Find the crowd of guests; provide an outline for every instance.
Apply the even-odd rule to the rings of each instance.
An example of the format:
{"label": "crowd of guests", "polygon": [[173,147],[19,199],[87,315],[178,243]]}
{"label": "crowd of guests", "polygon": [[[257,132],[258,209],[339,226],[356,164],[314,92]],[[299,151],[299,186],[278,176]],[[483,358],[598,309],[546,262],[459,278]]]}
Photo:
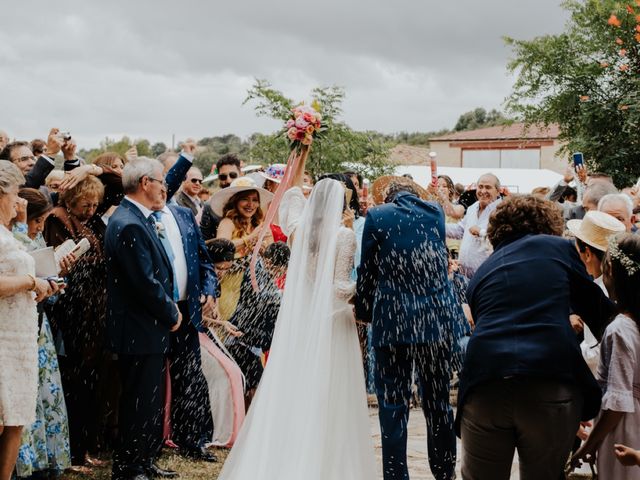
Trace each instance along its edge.
{"label": "crowd of guests", "polygon": [[[181,455],[201,461],[218,461],[209,446],[232,446],[267,364],[286,276],[292,227],[283,208],[269,226],[264,217],[287,168],[279,163],[245,176],[240,158],[226,154],[215,164],[216,190],[205,188],[203,172],[192,165],[197,144],[186,140],[181,152],[166,151],[156,159],[105,152],[89,164],[77,156],[75,140],[52,128],[46,140],[12,141],[0,130],[0,462],[0,479],[54,476],[70,468],[83,471],[103,465],[107,453],[113,452],[113,479],[173,478],[179,474],[155,464],[163,445],[176,447]],[[640,456],[632,447],[640,448],[640,332],[640,239],[636,222],[640,200],[636,187],[618,189],[607,174],[568,169],[560,184],[537,189],[530,195],[511,195],[493,172],[482,175],[474,185],[463,187],[445,175],[424,188],[403,177],[380,177],[369,192],[368,181],[355,172],[334,172],[317,177],[340,180],[348,195],[342,223],[356,233],[356,266],[360,264],[367,211],[407,195],[435,202],[446,223],[447,268],[442,277],[454,293],[460,315],[437,320],[457,324],[435,354],[431,349],[409,375],[429,377],[417,391],[430,424],[430,459],[436,478],[451,478],[456,458],[454,431],[461,435],[464,448],[462,478],[508,478],[516,448],[523,478],[562,478],[565,462],[596,461],[602,478],[640,478],[640,468],[628,469]],[[358,325],[369,393],[376,392],[373,362],[393,364],[396,353],[383,358],[369,327]],[[149,328],[145,316],[165,290],[176,306],[157,315],[172,321]],[[400,260],[389,258],[399,297],[415,290]],[[460,392],[456,422],[449,405],[448,386],[454,372],[458,372]],[[259,241],[258,291],[251,286],[250,257]],[[55,260],[55,275],[37,275],[47,254]],[[308,197],[315,180],[305,171],[303,193]],[[70,242],[88,245],[86,251],[64,248]],[[147,266],[166,263],[164,277]],[[427,363],[440,365],[437,372],[420,371]],[[438,395],[424,391],[428,385],[441,385]],[[401,478],[384,469],[385,479]],[[153,240],[146,245],[142,232]]]}

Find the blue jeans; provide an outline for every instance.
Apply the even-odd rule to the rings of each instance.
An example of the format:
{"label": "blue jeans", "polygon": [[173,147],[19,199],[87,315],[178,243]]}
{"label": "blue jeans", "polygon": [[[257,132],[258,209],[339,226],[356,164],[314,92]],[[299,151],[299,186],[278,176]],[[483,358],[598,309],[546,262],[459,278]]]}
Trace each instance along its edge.
{"label": "blue jeans", "polygon": [[449,402],[449,392],[451,373],[452,348],[450,342],[415,345],[400,345],[375,348],[375,384],[379,407],[379,420],[381,425],[384,480],[404,480],[409,478],[406,456],[408,419],[413,366],[422,392],[422,407],[427,423],[428,455],[431,472],[437,480],[449,480],[454,478],[456,458],[456,443],[453,412]]}

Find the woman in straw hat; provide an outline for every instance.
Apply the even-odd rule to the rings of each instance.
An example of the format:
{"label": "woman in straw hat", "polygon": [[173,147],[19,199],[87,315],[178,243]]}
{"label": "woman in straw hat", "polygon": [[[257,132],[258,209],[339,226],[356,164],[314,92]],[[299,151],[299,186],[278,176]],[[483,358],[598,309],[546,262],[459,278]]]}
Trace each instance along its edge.
{"label": "woman in straw hat", "polygon": [[[236,258],[241,258],[249,255],[252,251],[259,234],[259,228],[262,224],[267,207],[273,196],[271,192],[257,186],[251,178],[244,177],[234,180],[230,186],[215,193],[211,200],[211,205],[214,213],[222,217],[217,233],[217,238],[225,238],[231,240],[236,248]],[[265,239],[264,248],[273,240],[268,233]]]}
{"label": "woman in straw hat", "polygon": [[[249,259],[259,235],[265,213],[274,195],[263,188],[258,187],[253,179],[249,177],[242,177],[233,181],[230,186],[215,193],[211,199],[210,204],[214,213],[222,218],[217,231],[217,238],[230,240],[234,245],[236,251],[234,264],[220,283],[221,291],[219,302],[219,310],[222,320],[228,320],[233,314],[237,307],[243,280],[247,273]],[[265,248],[273,241],[272,234],[268,231],[262,246]],[[222,337],[226,336],[223,332],[219,332]]]}

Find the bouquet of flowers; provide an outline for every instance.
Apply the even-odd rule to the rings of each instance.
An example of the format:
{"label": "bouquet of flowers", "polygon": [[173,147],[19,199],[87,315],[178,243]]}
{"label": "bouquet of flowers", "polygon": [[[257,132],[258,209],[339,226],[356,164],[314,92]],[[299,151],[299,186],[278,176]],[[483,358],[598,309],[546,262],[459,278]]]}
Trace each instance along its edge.
{"label": "bouquet of flowers", "polygon": [[327,130],[326,126],[322,124],[322,116],[319,111],[319,104],[315,101],[310,107],[302,104],[292,109],[291,116],[286,122],[284,131],[290,142],[291,149],[294,150],[301,146],[310,146],[313,140]]}

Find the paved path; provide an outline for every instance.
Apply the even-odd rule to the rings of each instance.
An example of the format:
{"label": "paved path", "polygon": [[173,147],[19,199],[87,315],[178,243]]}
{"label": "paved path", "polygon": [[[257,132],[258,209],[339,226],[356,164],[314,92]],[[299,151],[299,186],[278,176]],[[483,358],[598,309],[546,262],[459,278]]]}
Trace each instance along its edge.
{"label": "paved path", "polygon": [[[428,464],[427,455],[426,425],[423,413],[420,409],[412,409],[410,415],[408,432],[409,436],[408,443],[408,461],[411,480],[433,480]],[[378,461],[378,469],[379,479],[382,480],[381,465],[381,437],[377,413],[377,409],[370,408],[371,429],[373,435],[376,454]],[[518,471],[517,458],[516,458],[513,465],[511,479],[519,479]],[[459,479],[461,478],[460,471],[460,456],[461,448],[459,440],[458,443],[458,458],[456,471]]]}

